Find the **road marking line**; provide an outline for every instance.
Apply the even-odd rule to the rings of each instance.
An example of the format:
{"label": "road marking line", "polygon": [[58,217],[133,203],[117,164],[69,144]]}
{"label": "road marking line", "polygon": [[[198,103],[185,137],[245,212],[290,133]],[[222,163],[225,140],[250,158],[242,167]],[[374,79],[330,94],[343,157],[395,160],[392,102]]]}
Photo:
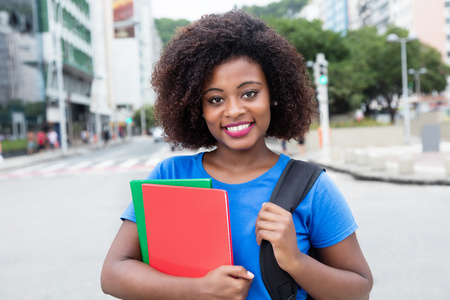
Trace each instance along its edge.
{"label": "road marking line", "polygon": [[140,161],[137,159],[130,159],[118,165],[120,167],[131,167],[137,164]]}
{"label": "road marking line", "polygon": [[113,165],[114,165],[115,161],[116,160],[106,160],[108,161],[104,161],[93,166],[92,169],[101,169],[109,167]]}
{"label": "road marking line", "polygon": [[80,162],[67,168],[67,170],[76,170],[84,168],[92,164],[92,162],[90,161],[83,161],[81,162]]}
{"label": "road marking line", "polygon": [[161,160],[157,157],[152,157],[146,161],[145,164],[147,166],[154,166]]}
{"label": "road marking line", "polygon": [[57,164],[51,165],[45,168],[42,168],[41,170],[37,170],[41,173],[44,172],[49,172],[57,170],[62,168],[68,165],[68,163],[66,162],[62,162]]}
{"label": "road marking line", "polygon": [[36,165],[28,167],[22,168],[9,172],[9,174],[18,175],[34,171],[39,169],[46,165],[47,164],[38,164],[40,165]]}

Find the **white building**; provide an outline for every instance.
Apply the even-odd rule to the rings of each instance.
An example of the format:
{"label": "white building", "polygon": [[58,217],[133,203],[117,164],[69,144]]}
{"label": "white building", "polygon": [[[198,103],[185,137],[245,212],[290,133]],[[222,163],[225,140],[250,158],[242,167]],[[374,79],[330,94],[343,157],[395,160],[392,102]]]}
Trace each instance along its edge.
{"label": "white building", "polygon": [[93,81],[91,93],[90,120],[90,124],[95,124],[95,132],[102,132],[102,130],[107,130],[116,128],[115,100],[113,86],[114,78],[113,74],[114,66],[113,40],[114,40],[112,3],[108,0],[97,0],[91,2],[91,11],[92,15],[97,17],[91,19],[92,28],[91,32],[93,41],[93,70],[95,75]]}
{"label": "white building", "polygon": [[[155,102],[156,96],[150,86],[150,78],[153,65],[159,58],[160,52],[162,48],[162,43],[160,39],[155,25],[151,8],[151,1],[145,0],[123,0],[113,2],[115,13],[115,21],[116,37],[114,41],[114,55],[115,59],[114,82],[115,99],[117,107],[117,118],[120,127],[124,127],[126,119],[132,117],[134,112],[143,106]],[[134,124],[140,127],[142,124]]]}
{"label": "white building", "polygon": [[311,21],[315,19],[320,19],[323,23],[323,29],[331,30],[345,35],[347,31],[361,27],[362,21],[359,14],[358,3],[359,0],[311,0],[301,11],[298,16]]}

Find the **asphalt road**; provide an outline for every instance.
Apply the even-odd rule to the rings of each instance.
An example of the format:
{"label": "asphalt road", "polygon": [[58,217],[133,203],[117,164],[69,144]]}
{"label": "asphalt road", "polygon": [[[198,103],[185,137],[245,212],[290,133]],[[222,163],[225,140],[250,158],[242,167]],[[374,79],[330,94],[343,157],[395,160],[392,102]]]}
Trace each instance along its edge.
{"label": "asphalt road", "polygon": [[[7,171],[0,179],[0,299],[108,299],[100,290],[99,277],[103,260],[121,222],[119,216],[131,200],[128,181],[145,177],[158,160],[173,154],[167,144],[155,144],[147,139],[103,149],[85,155],[58,161],[44,163],[27,169]],[[350,176],[329,171],[330,175],[340,188],[348,200],[360,228],[357,232],[360,243],[374,274],[375,285],[370,299],[450,299],[446,289],[450,282],[450,237],[448,213],[450,209],[450,186],[417,186],[365,181],[356,181]]]}

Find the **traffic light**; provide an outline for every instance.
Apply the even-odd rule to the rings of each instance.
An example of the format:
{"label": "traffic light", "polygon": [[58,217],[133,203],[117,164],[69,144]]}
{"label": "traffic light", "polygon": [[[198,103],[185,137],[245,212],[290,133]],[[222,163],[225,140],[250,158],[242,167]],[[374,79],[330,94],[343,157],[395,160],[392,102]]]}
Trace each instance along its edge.
{"label": "traffic light", "polygon": [[328,82],[328,71],[327,64],[321,63],[319,65],[319,77],[318,82],[323,85],[326,85]]}
{"label": "traffic light", "polygon": [[129,124],[131,124],[133,120],[131,119],[133,118],[129,117],[126,119],[126,123]]}
{"label": "traffic light", "polygon": [[314,74],[315,82],[316,86],[323,85],[327,85],[328,83],[328,63],[325,59],[324,57],[320,57],[323,59],[318,59],[314,64]]}

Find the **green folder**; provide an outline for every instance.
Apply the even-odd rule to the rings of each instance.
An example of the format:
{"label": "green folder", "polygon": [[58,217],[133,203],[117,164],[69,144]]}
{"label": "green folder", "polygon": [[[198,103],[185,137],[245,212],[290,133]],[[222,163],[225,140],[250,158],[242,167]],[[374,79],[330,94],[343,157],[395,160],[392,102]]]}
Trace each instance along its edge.
{"label": "green folder", "polygon": [[149,260],[146,228],[143,198],[142,191],[142,184],[156,184],[176,186],[192,187],[203,188],[212,188],[212,182],[210,178],[204,179],[171,179],[149,180],[134,180],[130,181],[130,185],[135,213],[139,239],[141,249],[142,257],[143,262],[149,264]]}

